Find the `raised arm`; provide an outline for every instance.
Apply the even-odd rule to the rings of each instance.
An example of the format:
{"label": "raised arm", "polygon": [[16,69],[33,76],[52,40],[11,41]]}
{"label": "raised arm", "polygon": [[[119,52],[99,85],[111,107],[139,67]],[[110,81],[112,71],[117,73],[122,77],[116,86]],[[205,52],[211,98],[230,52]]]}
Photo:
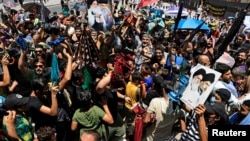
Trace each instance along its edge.
{"label": "raised arm", "polygon": [[206,127],[206,123],[205,121],[204,114],[206,109],[204,105],[198,105],[195,109],[196,116],[198,124],[198,128],[200,139],[200,141],[208,141],[208,135]]}
{"label": "raised arm", "polygon": [[5,123],[7,131],[8,136],[13,137],[11,138],[19,139],[17,132],[15,128],[16,124],[15,126],[16,116],[16,111],[12,110],[14,111],[8,111],[9,114],[3,117],[3,122]]}
{"label": "raised arm", "polygon": [[106,86],[110,83],[111,79],[111,77],[112,71],[110,71],[105,77],[100,80],[96,87],[96,91],[99,95],[100,94],[104,93],[105,89]]}
{"label": "raised arm", "polygon": [[29,74],[29,68],[24,65],[26,53],[26,51],[21,51],[21,53],[20,57],[18,61],[18,68],[21,72],[25,78],[28,78]]}
{"label": "raised arm", "polygon": [[40,111],[41,112],[45,114],[47,114],[51,116],[56,116],[58,112],[58,107],[57,96],[58,90],[59,92],[58,86],[54,86],[53,88],[52,86],[51,95],[51,100],[52,102],[51,107],[48,107],[44,105],[41,106]]}
{"label": "raised arm", "polygon": [[7,55],[4,55],[1,61],[2,65],[3,73],[3,81],[0,81],[0,87],[4,87],[10,84],[10,78],[11,80],[9,70],[7,65],[9,64],[8,57]]}
{"label": "raised arm", "polygon": [[63,53],[67,58],[67,63],[66,70],[64,76],[60,82],[59,83],[59,90],[63,90],[68,81],[70,81],[72,74],[72,60],[73,60],[71,55],[66,51],[66,48],[65,50],[64,48]]}

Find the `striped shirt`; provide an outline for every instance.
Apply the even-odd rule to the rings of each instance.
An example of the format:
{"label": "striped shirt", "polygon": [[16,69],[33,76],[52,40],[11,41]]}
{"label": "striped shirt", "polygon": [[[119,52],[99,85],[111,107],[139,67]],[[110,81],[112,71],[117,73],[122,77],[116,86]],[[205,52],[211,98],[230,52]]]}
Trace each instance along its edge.
{"label": "striped shirt", "polygon": [[184,132],[183,133],[181,137],[180,141],[199,141],[200,139],[199,135],[198,126],[196,115],[194,111],[192,110],[190,113],[190,120],[187,127],[186,131]]}

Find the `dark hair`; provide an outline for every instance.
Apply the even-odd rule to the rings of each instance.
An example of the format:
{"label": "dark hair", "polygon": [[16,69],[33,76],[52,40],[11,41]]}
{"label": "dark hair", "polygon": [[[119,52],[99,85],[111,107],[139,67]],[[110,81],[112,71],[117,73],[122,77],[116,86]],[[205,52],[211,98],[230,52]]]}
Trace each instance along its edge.
{"label": "dark hair", "polygon": [[247,55],[247,50],[242,48],[238,50],[237,54],[244,53]]}
{"label": "dark hair", "polygon": [[42,127],[40,127],[36,132],[37,137],[39,141],[51,141],[52,138],[54,133],[55,133],[55,132],[52,127],[46,126]]}
{"label": "dark hair", "polygon": [[156,50],[160,50],[163,54],[164,52],[164,48],[162,46],[158,46],[154,49]]}
{"label": "dark hair", "polygon": [[243,105],[247,105],[245,106],[250,107],[250,100],[245,100],[243,103]]}
{"label": "dark hair", "polygon": [[35,58],[34,60],[34,64],[32,65],[35,65],[39,62],[43,64],[45,67],[46,65],[45,60],[44,60],[40,58]]}
{"label": "dark hair", "polygon": [[72,80],[74,82],[78,80],[82,77],[83,77],[83,73],[82,70],[74,70],[72,73],[71,81]]}
{"label": "dark hair", "polygon": [[49,80],[45,77],[36,77],[32,82],[32,89],[35,90],[43,90],[46,85],[48,84]]}
{"label": "dark hair", "polygon": [[78,91],[77,94],[77,99],[79,103],[82,103],[78,106],[80,106],[80,108],[85,109],[89,109],[91,105],[92,95],[89,91],[81,90],[82,91]]}
{"label": "dark hair", "polygon": [[239,37],[243,39],[244,41],[245,39],[246,38],[244,34],[240,34],[236,36]]}
{"label": "dark hair", "polygon": [[144,67],[146,71],[147,74],[151,74],[151,68],[148,64],[144,63],[143,65],[142,63],[142,67]]}
{"label": "dark hair", "polygon": [[99,66],[95,69],[94,73],[95,71],[94,78],[94,79],[97,78],[102,78],[106,72],[106,69],[104,68],[105,67]]}
{"label": "dark hair", "polygon": [[77,30],[81,30],[83,29],[79,26],[76,26],[75,28],[75,32]]}
{"label": "dark hair", "polygon": [[34,28],[34,26],[32,22],[28,21],[26,21],[24,25],[24,29],[26,29],[33,30]]}
{"label": "dark hair", "polygon": [[132,80],[133,82],[138,81],[139,81],[143,80],[142,76],[140,72],[134,72],[132,75]]}
{"label": "dark hair", "polygon": [[223,63],[219,63],[215,64],[215,68],[214,66],[215,71],[217,71],[221,73],[222,75],[229,71],[231,69],[230,66],[227,65]]}

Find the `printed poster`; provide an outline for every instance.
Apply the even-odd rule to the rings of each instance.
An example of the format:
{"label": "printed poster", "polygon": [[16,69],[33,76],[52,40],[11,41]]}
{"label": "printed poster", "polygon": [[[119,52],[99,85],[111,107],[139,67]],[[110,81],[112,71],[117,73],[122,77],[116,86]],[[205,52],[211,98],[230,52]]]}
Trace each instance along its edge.
{"label": "printed poster", "polygon": [[110,0],[89,0],[88,3],[88,24],[90,27],[91,28],[97,31],[110,31],[113,25],[114,21],[114,19],[112,13]]}
{"label": "printed poster", "polygon": [[189,108],[193,109],[200,104],[204,104],[211,92],[214,86],[220,77],[221,75],[222,74],[214,70],[199,64],[200,65],[197,65],[191,73],[191,77],[190,77],[188,86],[186,88],[183,93],[182,98],[181,96],[181,101],[186,104]]}

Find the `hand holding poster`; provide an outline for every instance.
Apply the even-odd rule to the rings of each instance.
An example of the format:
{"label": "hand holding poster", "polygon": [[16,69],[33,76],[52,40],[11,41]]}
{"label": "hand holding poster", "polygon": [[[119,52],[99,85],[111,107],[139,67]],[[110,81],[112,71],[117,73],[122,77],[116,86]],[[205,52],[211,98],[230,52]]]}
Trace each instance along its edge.
{"label": "hand holding poster", "polygon": [[214,86],[220,77],[221,75],[221,73],[209,68],[202,65],[197,65],[194,69],[189,80],[189,83],[182,95],[181,100],[184,103],[190,108],[193,109],[200,104],[204,104],[206,100],[210,94]]}

